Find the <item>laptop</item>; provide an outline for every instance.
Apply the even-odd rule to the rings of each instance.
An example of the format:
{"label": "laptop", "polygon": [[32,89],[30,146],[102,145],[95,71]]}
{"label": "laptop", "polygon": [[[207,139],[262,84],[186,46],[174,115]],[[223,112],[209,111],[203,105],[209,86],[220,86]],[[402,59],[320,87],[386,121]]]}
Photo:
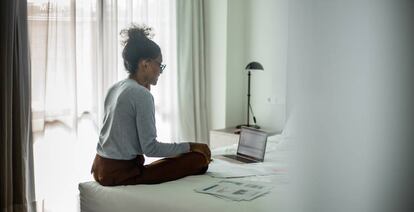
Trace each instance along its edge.
{"label": "laptop", "polygon": [[265,154],[267,139],[268,136],[267,133],[257,129],[245,127],[242,127],[240,133],[239,141],[236,155],[232,154],[233,155],[220,155],[216,158],[232,162],[241,163],[252,163],[263,162]]}

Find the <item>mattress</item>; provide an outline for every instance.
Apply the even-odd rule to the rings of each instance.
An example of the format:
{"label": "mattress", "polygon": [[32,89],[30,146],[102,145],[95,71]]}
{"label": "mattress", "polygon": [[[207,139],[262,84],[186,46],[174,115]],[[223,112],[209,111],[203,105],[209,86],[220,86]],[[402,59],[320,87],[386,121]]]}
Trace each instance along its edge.
{"label": "mattress", "polygon": [[[82,212],[106,212],[169,211],[178,211],[182,212],[191,211],[207,212],[216,211],[272,211],[283,210],[286,196],[285,194],[289,181],[287,175],[288,165],[286,159],[289,152],[280,141],[280,137],[274,136],[269,138],[264,163],[251,165],[251,167],[265,170],[272,169],[272,173],[265,173],[259,175],[233,179],[251,181],[258,181],[267,183],[273,186],[272,191],[252,201],[231,201],[223,199],[211,195],[194,192],[194,189],[202,187],[209,184],[217,182],[224,179],[217,177],[212,177],[212,173],[208,171],[208,174],[195,176],[189,176],[175,181],[154,185],[138,185],[126,186],[104,187],[93,181],[80,183],[79,188],[80,208]],[[228,153],[234,153],[237,147],[233,145],[211,151],[213,155]],[[213,170],[217,170],[215,166],[223,166],[222,162],[218,163],[212,162],[211,166]],[[229,163],[224,165],[230,167],[234,165]],[[240,165],[234,164],[235,168]]]}

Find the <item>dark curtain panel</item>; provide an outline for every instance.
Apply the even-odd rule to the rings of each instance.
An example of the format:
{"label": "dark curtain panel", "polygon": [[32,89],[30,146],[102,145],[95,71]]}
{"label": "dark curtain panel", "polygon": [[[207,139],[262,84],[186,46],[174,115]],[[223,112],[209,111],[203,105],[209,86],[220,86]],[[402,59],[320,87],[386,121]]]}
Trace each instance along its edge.
{"label": "dark curtain panel", "polygon": [[30,100],[30,76],[28,38],[27,21],[27,4],[26,0],[2,0],[0,3],[0,40],[1,44],[0,53],[0,154],[0,204],[2,212],[14,212],[35,211],[33,165]]}

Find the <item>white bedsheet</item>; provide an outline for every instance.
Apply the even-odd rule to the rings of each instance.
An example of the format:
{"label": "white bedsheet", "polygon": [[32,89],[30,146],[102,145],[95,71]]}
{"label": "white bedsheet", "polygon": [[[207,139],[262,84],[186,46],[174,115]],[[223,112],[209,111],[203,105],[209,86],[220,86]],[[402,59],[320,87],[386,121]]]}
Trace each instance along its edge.
{"label": "white bedsheet", "polygon": [[[278,137],[270,137],[268,144],[264,163],[252,165],[253,166],[273,167],[279,171],[274,175],[245,177],[244,180],[267,182],[275,186],[270,193],[251,201],[229,201],[212,196],[195,192],[194,189],[201,187],[207,184],[222,180],[208,175],[194,176],[190,176],[179,180],[155,185],[144,185],[105,187],[93,181],[79,184],[80,198],[80,206],[82,212],[107,212],[170,211],[191,212],[196,211],[200,212],[225,211],[272,211],[283,210],[285,199],[285,190],[288,183],[287,173],[287,166],[285,158],[287,152],[285,148],[278,148],[283,144],[276,144],[280,141]],[[229,147],[218,149],[213,151],[213,155],[218,154],[235,152],[237,146],[229,146]]]}

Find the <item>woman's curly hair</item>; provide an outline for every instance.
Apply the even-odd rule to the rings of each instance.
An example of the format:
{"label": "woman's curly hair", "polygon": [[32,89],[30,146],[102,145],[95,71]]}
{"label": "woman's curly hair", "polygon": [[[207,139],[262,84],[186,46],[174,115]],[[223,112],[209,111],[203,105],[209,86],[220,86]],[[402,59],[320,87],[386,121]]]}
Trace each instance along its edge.
{"label": "woman's curly hair", "polygon": [[125,68],[129,74],[134,74],[137,70],[139,61],[143,59],[154,59],[161,55],[161,51],[160,48],[152,39],[154,35],[152,32],[152,28],[145,25],[130,24],[132,25],[127,28],[121,30],[120,34],[122,38],[121,43],[124,47],[122,54],[123,59]]}

